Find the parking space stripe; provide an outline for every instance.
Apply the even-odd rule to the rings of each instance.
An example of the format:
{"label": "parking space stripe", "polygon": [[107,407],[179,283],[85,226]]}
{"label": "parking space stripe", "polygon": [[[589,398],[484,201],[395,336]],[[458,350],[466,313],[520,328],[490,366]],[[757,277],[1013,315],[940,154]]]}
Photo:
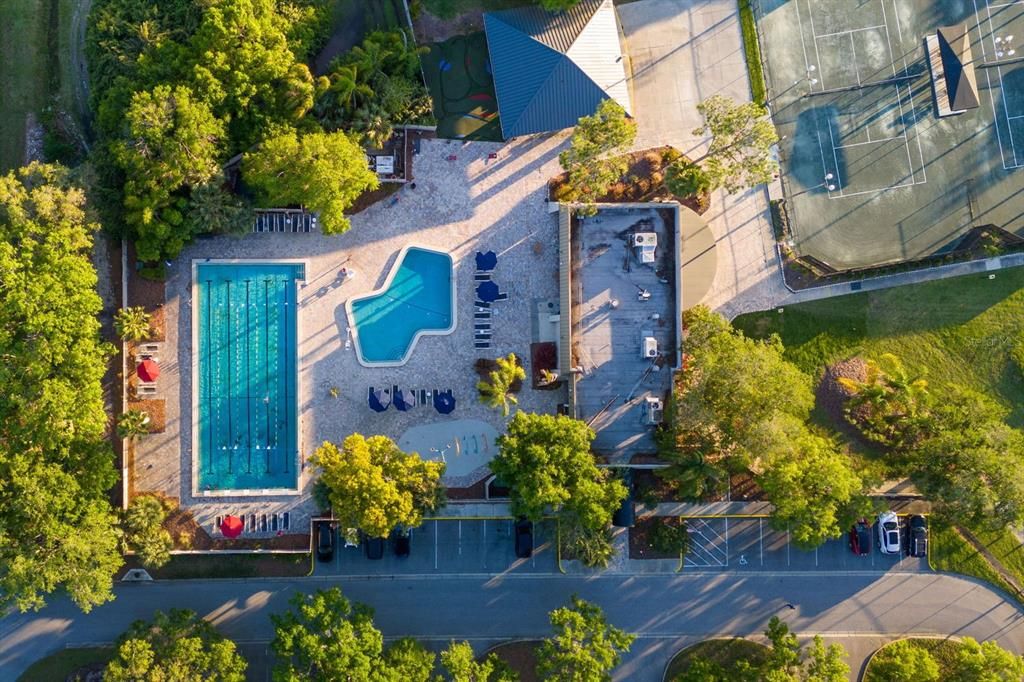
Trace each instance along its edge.
{"label": "parking space stripe", "polygon": [[763,542],[763,523],[762,519],[758,519],[759,529],[759,541],[760,559],[760,563],[763,567],[764,563]]}
{"label": "parking space stripe", "polygon": [[435,570],[438,569],[438,521],[434,520],[434,566]]}
{"label": "parking space stripe", "polygon": [[729,566],[729,546],[728,542],[729,534],[729,521],[727,517],[725,520],[725,566]]}

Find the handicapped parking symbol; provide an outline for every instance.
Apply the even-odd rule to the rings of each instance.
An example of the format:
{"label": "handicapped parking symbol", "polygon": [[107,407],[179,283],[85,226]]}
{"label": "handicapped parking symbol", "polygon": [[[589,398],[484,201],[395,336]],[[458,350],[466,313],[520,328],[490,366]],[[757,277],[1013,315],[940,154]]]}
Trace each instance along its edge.
{"label": "handicapped parking symbol", "polygon": [[748,564],[748,560],[746,559],[745,555],[741,554],[739,557],[739,565],[744,566]]}

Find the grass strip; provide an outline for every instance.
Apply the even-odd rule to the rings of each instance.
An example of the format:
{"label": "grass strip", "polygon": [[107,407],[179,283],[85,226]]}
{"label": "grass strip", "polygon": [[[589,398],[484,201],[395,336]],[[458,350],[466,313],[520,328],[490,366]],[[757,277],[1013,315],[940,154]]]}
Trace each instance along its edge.
{"label": "grass strip", "polygon": [[[960,642],[951,639],[933,638],[906,638],[916,648],[925,650],[932,655],[939,667],[940,679],[947,679],[952,672],[957,653],[961,646]],[[864,682],[889,682],[886,678],[880,677],[875,666],[876,659],[884,655],[885,647],[894,642],[889,643],[878,650],[869,661],[862,678]]]}
{"label": "grass strip", "polygon": [[687,671],[695,659],[702,658],[722,666],[727,673],[733,673],[738,662],[746,660],[757,667],[768,659],[769,649],[760,643],[741,638],[717,638],[703,641],[682,650],[672,659],[664,678],[667,682],[671,682],[678,676]]}
{"label": "grass strip", "polygon": [[[155,580],[278,577],[302,577],[312,573],[312,560],[310,554],[215,554],[213,555],[173,555],[169,562],[158,569],[146,569]],[[129,561],[127,568],[137,567],[134,562]]]}
{"label": "grass strip", "polygon": [[750,0],[738,0],[739,15],[745,54],[751,86],[752,98],[755,103],[764,106],[767,102],[767,96],[765,79],[757,33],[755,13]]}
{"label": "grass strip", "polygon": [[1019,600],[1013,588],[988,561],[981,553],[977,551],[959,531],[948,523],[932,517],[930,526],[929,563],[934,570],[960,574],[977,578],[993,585]]}
{"label": "grass strip", "polygon": [[87,648],[69,648],[60,650],[34,663],[18,678],[18,682],[29,682],[65,680],[74,672],[85,666],[92,665],[106,664],[114,657],[114,647],[89,647]]}

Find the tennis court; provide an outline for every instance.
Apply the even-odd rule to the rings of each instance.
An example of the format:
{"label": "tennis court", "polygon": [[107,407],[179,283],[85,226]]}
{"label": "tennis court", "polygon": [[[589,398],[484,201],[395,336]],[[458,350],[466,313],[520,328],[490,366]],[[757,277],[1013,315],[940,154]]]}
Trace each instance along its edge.
{"label": "tennis court", "polygon": [[[768,80],[770,108],[782,139],[780,157],[795,251],[841,269],[878,265],[953,250],[972,226],[992,224],[1014,230],[1014,219],[1024,210],[1024,201],[1016,196],[1014,170],[1024,164],[1024,67],[1013,45],[1024,38],[1024,0],[1011,3],[959,2],[951,0],[767,0],[759,6],[759,28]],[[956,115],[939,118],[924,39],[943,26],[966,25],[976,68],[979,106]]]}

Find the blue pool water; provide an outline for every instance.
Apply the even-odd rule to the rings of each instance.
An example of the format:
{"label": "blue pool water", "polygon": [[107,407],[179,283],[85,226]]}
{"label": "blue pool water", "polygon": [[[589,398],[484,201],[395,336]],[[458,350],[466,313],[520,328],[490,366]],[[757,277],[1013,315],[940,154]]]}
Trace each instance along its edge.
{"label": "blue pool water", "polygon": [[401,255],[385,288],[363,297],[351,299],[348,304],[349,323],[355,330],[356,351],[360,362],[365,365],[396,365],[406,362],[419,334],[446,334],[454,330],[453,275],[453,262],[448,254],[416,247],[409,247]]}
{"label": "blue pool water", "polygon": [[197,382],[197,491],[292,489],[297,487],[297,437],[296,392],[297,280],[304,278],[304,265],[291,263],[209,264],[197,265],[195,299],[198,346]]}

